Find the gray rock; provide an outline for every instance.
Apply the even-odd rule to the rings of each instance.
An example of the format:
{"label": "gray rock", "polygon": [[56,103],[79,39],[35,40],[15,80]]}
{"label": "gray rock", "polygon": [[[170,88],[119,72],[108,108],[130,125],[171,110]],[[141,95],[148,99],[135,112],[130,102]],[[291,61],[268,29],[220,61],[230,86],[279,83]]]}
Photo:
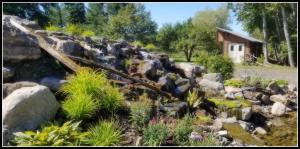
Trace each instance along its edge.
{"label": "gray rock", "polygon": [[239,120],[238,122],[243,129],[249,132],[251,132],[255,130],[255,128],[253,124],[251,123]]}
{"label": "gray rock", "polygon": [[220,91],[224,91],[224,87],[222,83],[211,81],[206,79],[202,79],[199,83],[200,87],[204,88],[202,89],[207,93],[205,94],[214,95],[218,95],[222,92]]}
{"label": "gray rock", "polygon": [[271,111],[272,115],[278,116],[282,116],[286,111],[286,106],[280,102],[275,102],[272,107]]}
{"label": "gray rock", "polygon": [[179,97],[187,93],[188,90],[192,87],[188,79],[181,79],[183,78],[176,80],[175,84],[176,86],[177,87],[173,90],[173,94],[178,97]]}
{"label": "gray rock", "polygon": [[255,132],[259,133],[257,134],[266,135],[267,134],[266,130],[261,127],[256,127],[255,130]]}
{"label": "gray rock", "polygon": [[265,95],[262,95],[261,99],[262,103],[267,105],[271,104],[270,96],[263,94]]}
{"label": "gray rock", "polygon": [[228,131],[226,130],[222,130],[217,132],[217,136],[226,137],[228,137]]}
{"label": "gray rock", "polygon": [[46,86],[53,91],[58,91],[63,84],[67,83],[67,81],[66,80],[62,80],[58,78],[52,77],[47,77],[43,78],[40,82],[40,84]]}
{"label": "gray rock", "polygon": [[56,48],[57,50],[65,53],[66,54],[74,56],[78,56],[79,57],[83,55],[84,53],[83,49],[82,48],[79,43],[76,42],[71,40],[58,40]]}
{"label": "gray rock", "polygon": [[235,117],[230,117],[223,120],[224,123],[236,123],[237,122],[237,118],[234,116]]}
{"label": "gray rock", "polygon": [[242,91],[242,89],[240,88],[230,86],[226,86],[224,87],[226,92],[229,93],[241,93]]}
{"label": "gray rock", "polygon": [[216,120],[215,118],[213,125],[216,130],[221,130],[223,127],[223,120],[219,118],[217,118]]}
{"label": "gray rock", "polygon": [[13,77],[15,72],[14,69],[13,69],[9,67],[2,67],[3,79],[4,81],[8,81],[9,79]]}
{"label": "gray rock", "polygon": [[235,99],[235,95],[231,92],[229,93],[227,93],[224,95],[226,99],[234,100]]}
{"label": "gray rock", "polygon": [[244,91],[243,94],[245,99],[256,100],[257,100],[256,97],[256,92],[248,91]]}
{"label": "gray rock", "polygon": [[169,73],[164,76],[159,78],[158,84],[162,85],[161,86],[161,89],[165,91],[172,91],[175,87],[175,83],[174,81],[178,79],[176,78],[178,78],[176,74],[172,73]]}
{"label": "gray rock", "polygon": [[244,98],[244,96],[242,92],[238,92],[233,95],[237,98]]}
{"label": "gray rock", "polygon": [[278,102],[285,103],[287,102],[287,100],[286,96],[279,94],[278,95],[274,95],[270,96],[270,100],[274,102]]}
{"label": "gray rock", "polygon": [[288,90],[292,92],[297,90],[296,85],[294,84],[289,84],[288,86]]}
{"label": "gray rock", "polygon": [[267,89],[272,90],[270,91],[274,94],[278,94],[280,91],[281,90],[277,83],[275,81],[271,81],[268,85]]}
{"label": "gray rock", "polygon": [[223,83],[223,79],[221,73],[208,73],[203,75],[203,79],[206,79],[211,81]]}
{"label": "gray rock", "polygon": [[3,25],[3,60],[6,61],[17,62],[23,60],[32,60],[40,58],[41,54],[41,51],[36,38],[35,36],[30,35],[28,30],[23,27],[24,26],[32,27],[35,28],[39,28],[37,24],[34,22],[19,18],[20,17],[8,15],[3,15],[2,23]]}
{"label": "gray rock", "polygon": [[45,30],[35,30],[34,33],[44,37],[48,36],[48,32]]}
{"label": "gray rock", "polygon": [[[41,124],[49,120],[54,117],[59,107],[59,103],[56,101],[55,97],[47,87],[38,85],[33,87],[24,87],[16,90],[11,94],[2,102],[3,106],[2,113],[2,121],[9,133],[2,137],[6,138],[3,140],[10,140],[12,137],[12,133],[20,131],[34,130]],[[5,141],[4,144],[8,144]]]}
{"label": "gray rock", "polygon": [[243,108],[242,111],[242,120],[248,121],[251,117],[252,116],[252,112],[251,107],[245,107],[247,108]]}
{"label": "gray rock", "polygon": [[202,66],[191,63],[182,62],[180,63],[176,63],[175,66],[177,68],[183,70],[184,73],[186,77],[191,78],[195,78],[193,77],[198,76],[202,74],[200,73],[206,72],[205,68]]}
{"label": "gray rock", "polygon": [[11,83],[7,83],[3,84],[3,97],[5,100],[5,97],[9,95],[14,91],[20,88],[25,87],[32,87],[38,85],[37,83],[25,81],[21,81],[19,82]]}
{"label": "gray rock", "polygon": [[175,102],[171,103],[168,103],[164,105],[163,105],[160,103],[159,109],[162,111],[166,112],[169,115],[175,117],[181,117],[185,115],[187,111],[188,107],[187,103],[185,102]]}

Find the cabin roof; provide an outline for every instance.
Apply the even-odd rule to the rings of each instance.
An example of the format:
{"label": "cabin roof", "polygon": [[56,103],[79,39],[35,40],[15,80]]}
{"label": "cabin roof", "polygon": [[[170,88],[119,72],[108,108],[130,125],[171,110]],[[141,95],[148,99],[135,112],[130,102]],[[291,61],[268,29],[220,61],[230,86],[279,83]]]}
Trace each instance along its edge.
{"label": "cabin roof", "polygon": [[226,32],[239,37],[242,38],[243,38],[252,42],[264,43],[263,42],[263,41],[256,39],[252,37],[243,35],[239,33],[233,32],[232,31],[221,28],[219,28],[217,27],[218,30],[224,32]]}

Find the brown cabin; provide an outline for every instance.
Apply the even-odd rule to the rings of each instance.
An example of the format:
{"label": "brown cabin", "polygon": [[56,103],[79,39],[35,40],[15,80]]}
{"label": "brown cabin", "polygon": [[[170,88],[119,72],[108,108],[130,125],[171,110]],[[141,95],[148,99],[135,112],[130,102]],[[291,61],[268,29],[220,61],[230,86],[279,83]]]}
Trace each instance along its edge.
{"label": "brown cabin", "polygon": [[236,33],[225,29],[219,28],[217,28],[217,42],[221,45],[222,49],[222,54],[227,55],[232,59],[234,63],[241,63],[245,61],[246,59],[249,60],[248,58],[253,58],[253,56],[258,57],[262,52],[262,46],[263,42],[257,39]]}

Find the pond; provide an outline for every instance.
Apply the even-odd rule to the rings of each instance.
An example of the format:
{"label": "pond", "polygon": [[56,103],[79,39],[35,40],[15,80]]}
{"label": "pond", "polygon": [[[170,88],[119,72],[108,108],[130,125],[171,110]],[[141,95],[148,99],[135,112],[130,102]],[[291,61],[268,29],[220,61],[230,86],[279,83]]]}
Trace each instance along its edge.
{"label": "pond", "polygon": [[261,136],[263,135],[258,135],[258,139],[254,137],[249,133],[244,130],[240,125],[236,123],[234,124],[224,124],[224,127],[235,140],[239,140],[246,144],[253,145],[264,146],[262,145],[273,146],[296,146],[297,144],[297,114],[296,112],[292,112],[282,117],[276,117],[271,120],[273,124],[271,127],[267,128],[267,135]]}

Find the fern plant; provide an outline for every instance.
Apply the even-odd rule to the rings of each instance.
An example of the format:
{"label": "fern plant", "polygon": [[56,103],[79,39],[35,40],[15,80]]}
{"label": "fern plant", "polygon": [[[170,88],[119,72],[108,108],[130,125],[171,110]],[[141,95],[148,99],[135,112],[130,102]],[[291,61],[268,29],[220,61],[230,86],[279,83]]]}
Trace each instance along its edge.
{"label": "fern plant", "polygon": [[198,91],[199,90],[195,89],[191,92],[190,90],[188,93],[187,102],[189,106],[189,107],[194,108],[195,108],[199,105],[201,101],[199,97],[198,96]]}
{"label": "fern plant", "polygon": [[86,141],[87,137],[90,134],[87,132],[81,132],[81,128],[79,126],[81,122],[79,121],[80,122],[66,121],[61,127],[56,124],[51,123],[46,126],[42,127],[41,131],[35,131],[37,132],[32,131],[20,132],[15,134],[15,137],[13,142],[18,146],[73,146],[86,145]]}

